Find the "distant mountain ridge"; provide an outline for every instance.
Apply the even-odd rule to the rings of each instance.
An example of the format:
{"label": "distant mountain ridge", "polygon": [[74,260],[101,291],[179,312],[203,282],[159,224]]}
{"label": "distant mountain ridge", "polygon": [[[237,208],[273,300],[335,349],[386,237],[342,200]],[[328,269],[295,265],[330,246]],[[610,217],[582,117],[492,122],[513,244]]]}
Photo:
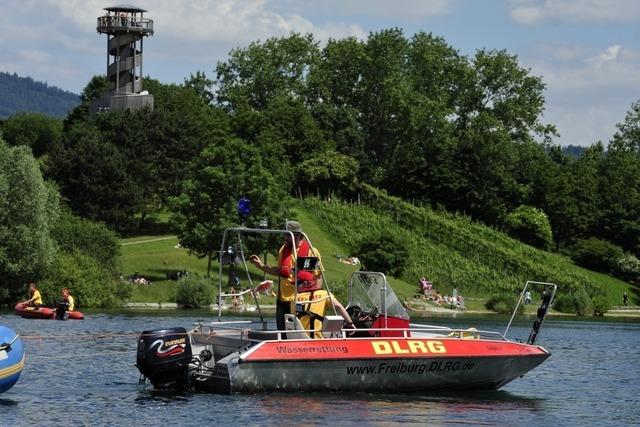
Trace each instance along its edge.
{"label": "distant mountain ridge", "polygon": [[579,158],[583,155],[587,148],[582,146],[568,145],[568,146],[562,148],[563,153],[575,159]]}
{"label": "distant mountain ridge", "polygon": [[21,77],[14,73],[0,72],[0,118],[6,118],[17,112],[35,112],[58,118],[66,117],[71,110],[80,103],[80,99],[79,95],[51,86],[46,83],[38,82],[29,77]]}

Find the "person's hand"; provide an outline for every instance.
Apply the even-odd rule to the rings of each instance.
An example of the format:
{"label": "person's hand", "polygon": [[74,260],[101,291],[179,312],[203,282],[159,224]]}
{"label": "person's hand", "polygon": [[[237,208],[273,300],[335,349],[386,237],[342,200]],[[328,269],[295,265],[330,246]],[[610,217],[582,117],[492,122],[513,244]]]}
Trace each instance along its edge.
{"label": "person's hand", "polygon": [[252,264],[261,269],[264,265],[259,256],[254,254],[255,255],[251,255],[249,259]]}
{"label": "person's hand", "polygon": [[356,329],[356,328],[353,322],[349,321],[348,322],[344,322],[344,329]]}
{"label": "person's hand", "polygon": [[353,331],[347,332],[348,337],[354,334],[356,329],[355,324],[354,326],[353,322],[349,321],[350,322],[344,322],[343,329],[350,329]]}

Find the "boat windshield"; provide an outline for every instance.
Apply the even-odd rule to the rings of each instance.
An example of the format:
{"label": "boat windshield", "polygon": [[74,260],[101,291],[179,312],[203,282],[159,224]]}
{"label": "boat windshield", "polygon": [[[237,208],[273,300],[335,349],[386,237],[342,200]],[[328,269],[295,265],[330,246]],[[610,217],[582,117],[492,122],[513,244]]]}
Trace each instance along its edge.
{"label": "boat windshield", "polygon": [[349,300],[348,307],[359,306],[363,312],[370,312],[375,309],[384,316],[389,316],[409,320],[409,316],[402,304],[391,288],[387,283],[385,275],[377,272],[356,271],[351,277],[348,290],[349,294]]}

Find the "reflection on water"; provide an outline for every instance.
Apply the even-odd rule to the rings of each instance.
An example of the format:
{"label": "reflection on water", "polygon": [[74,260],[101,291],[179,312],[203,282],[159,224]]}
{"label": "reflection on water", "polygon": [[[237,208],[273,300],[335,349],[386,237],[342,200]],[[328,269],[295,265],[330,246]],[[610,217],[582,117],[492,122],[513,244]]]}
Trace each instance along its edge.
{"label": "reflection on water", "polygon": [[18,402],[13,400],[4,398],[0,398],[0,406],[13,406],[18,404]]}
{"label": "reflection on water", "polygon": [[262,414],[268,417],[284,417],[294,423],[299,422],[304,423],[310,420],[318,421],[323,419],[329,421],[340,419],[347,423],[370,425],[396,423],[425,425],[424,424],[448,423],[454,420],[458,424],[492,424],[493,413],[528,412],[540,410],[539,399],[517,396],[504,391],[475,393],[459,393],[455,396],[428,396],[415,394],[403,395],[379,395],[360,393],[350,395],[340,394],[310,394],[300,395],[272,394],[266,399],[261,399],[253,404],[260,408]]}
{"label": "reflection on water", "polygon": [[[50,420],[73,420],[73,425],[202,425],[208,423],[242,425],[388,425],[393,424],[422,425],[528,425],[627,425],[640,424],[638,391],[640,387],[637,350],[640,346],[640,324],[619,322],[606,323],[547,320],[542,329],[539,343],[552,351],[552,356],[534,371],[496,391],[439,394],[299,393],[288,394],[222,395],[183,392],[177,393],[158,392],[139,382],[139,374],[134,365],[137,336],[143,330],[179,326],[190,327],[194,321],[205,319],[211,313],[163,312],[158,315],[142,314],[94,313],[85,320],[64,322],[21,319],[8,313],[0,316],[0,324],[7,325],[22,335],[27,354],[26,366],[18,383],[0,399],[2,425],[41,425],[43,416]],[[506,322],[493,318],[431,319],[432,323],[474,326],[484,329],[503,330]],[[526,339],[532,323],[528,321],[513,325],[511,336]]]}

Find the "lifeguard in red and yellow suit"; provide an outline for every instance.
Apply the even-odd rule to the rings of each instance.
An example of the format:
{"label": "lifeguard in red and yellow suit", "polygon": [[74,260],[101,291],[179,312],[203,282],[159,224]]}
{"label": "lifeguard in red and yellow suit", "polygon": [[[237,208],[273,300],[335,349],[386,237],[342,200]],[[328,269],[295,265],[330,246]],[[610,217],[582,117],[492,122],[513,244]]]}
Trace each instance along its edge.
{"label": "lifeguard in red and yellow suit", "polygon": [[[285,325],[284,318],[286,314],[295,314],[295,298],[296,292],[294,268],[296,264],[296,252],[298,257],[315,257],[320,258],[319,252],[310,246],[309,242],[304,237],[300,223],[296,221],[287,221],[286,226],[286,230],[292,233],[285,234],[285,241],[278,253],[278,261],[276,266],[269,266],[265,264],[258,255],[251,255],[249,259],[253,265],[265,272],[279,277],[278,286],[278,293],[276,303],[276,321],[278,330],[285,330]],[[308,272],[304,271],[298,272],[298,280],[309,281],[321,276],[321,263],[319,262],[320,269],[315,272]],[[294,242],[291,242],[291,234],[293,234]],[[294,244],[297,251],[292,251]]]}

